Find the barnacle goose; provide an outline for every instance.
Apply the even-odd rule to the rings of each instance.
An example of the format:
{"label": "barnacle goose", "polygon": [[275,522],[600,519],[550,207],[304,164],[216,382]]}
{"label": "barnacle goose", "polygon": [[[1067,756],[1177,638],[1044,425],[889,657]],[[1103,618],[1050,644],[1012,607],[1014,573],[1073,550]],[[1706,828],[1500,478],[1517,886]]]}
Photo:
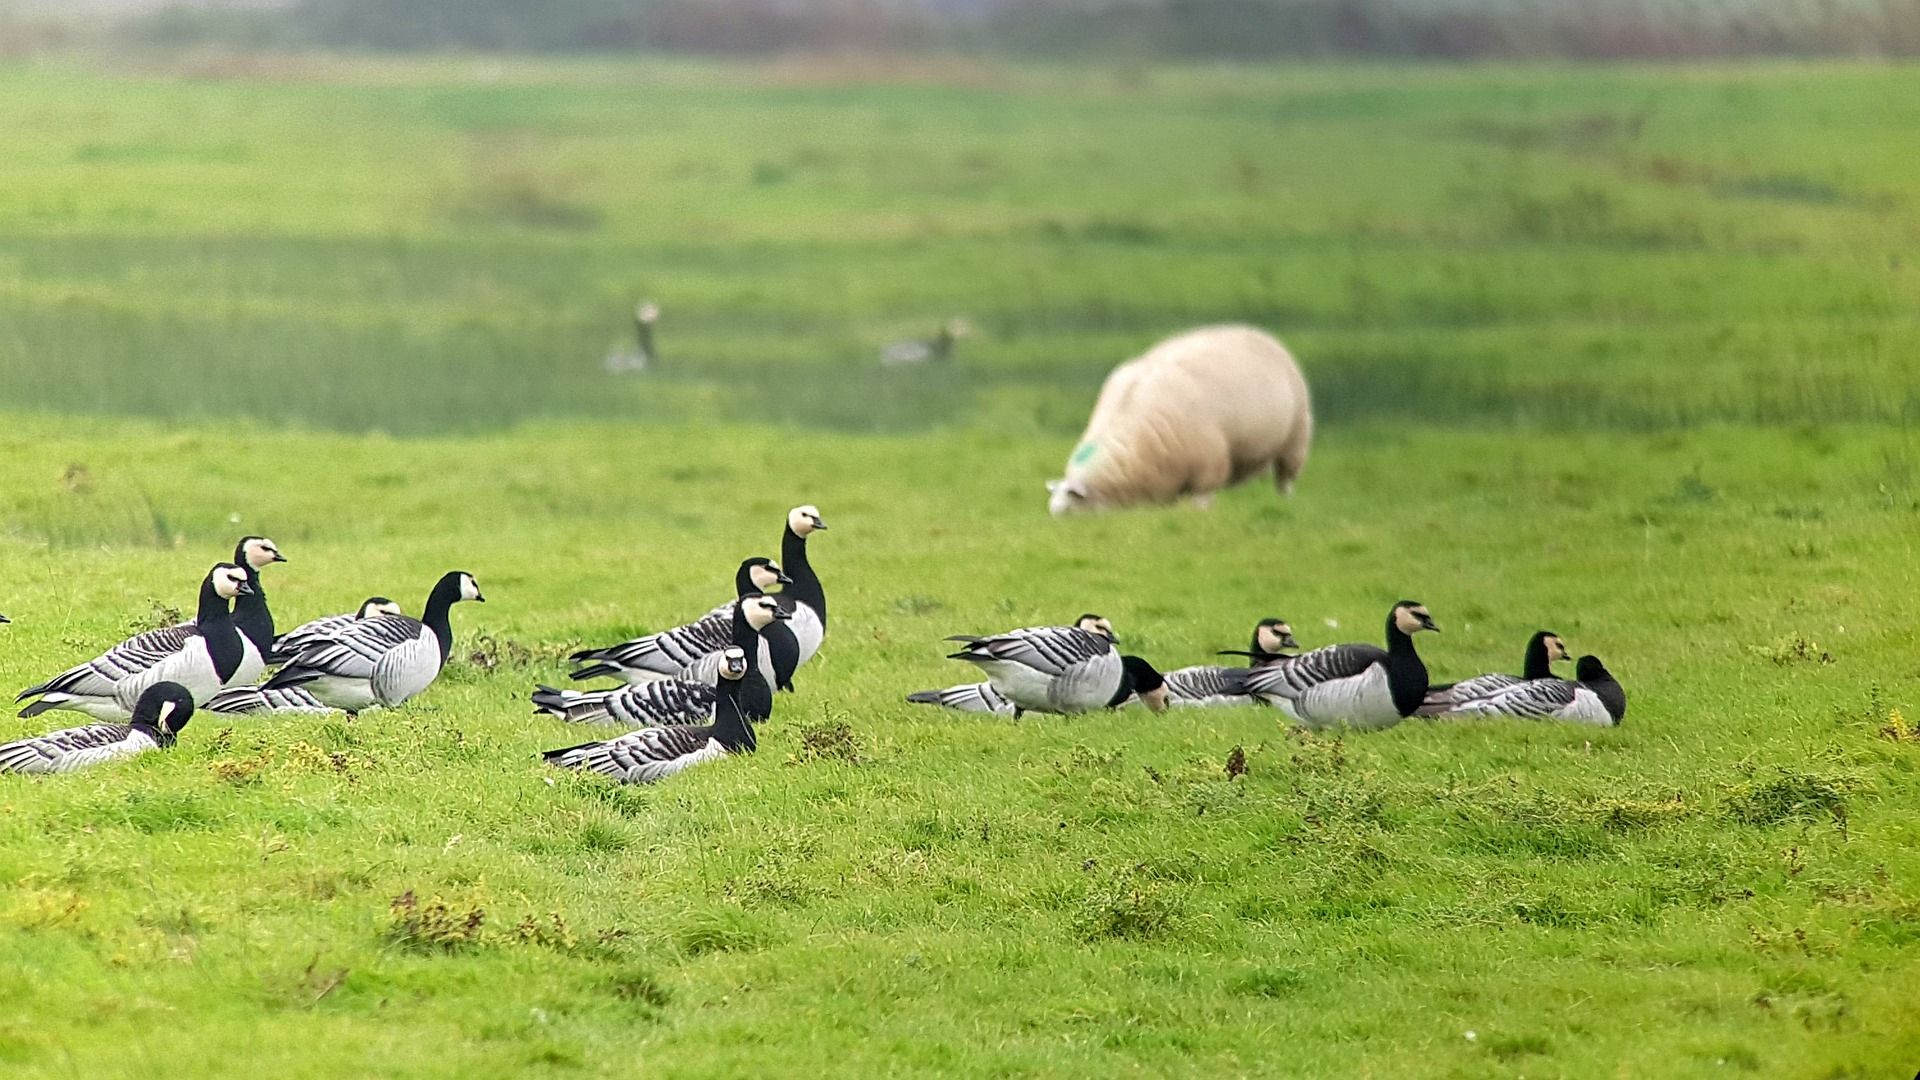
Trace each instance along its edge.
{"label": "barnacle goose", "polygon": [[638,729],[615,738],[544,752],[543,759],[557,766],[597,772],[625,783],[653,783],[692,767],[738,753],[751,753],[757,745],[753,729],[737,701],[741,682],[749,668],[745,650],[730,647],[722,654],[713,723],[701,725],[683,724]]}
{"label": "barnacle goose", "polygon": [[657,322],[660,312],[658,305],[649,299],[637,304],[634,313],[635,349],[616,349],[609,352],[605,359],[605,368],[611,374],[621,374],[645,370],[654,364],[657,355],[654,342],[654,326]]}
{"label": "barnacle goose", "polygon": [[1168,708],[1164,678],[1139,656],[1119,656],[1110,622],[1092,613],[1082,615],[1074,626],[1028,627],[989,637],[958,635],[945,639],[966,645],[949,657],[974,663],[987,673],[993,689],[1013,703],[1017,713],[1028,711],[1068,714],[1118,706],[1135,693],[1155,713]]}
{"label": "barnacle goose", "polygon": [[201,584],[195,621],[148,631],[121,642],[102,655],[20,692],[16,700],[39,696],[19,714],[27,718],[56,708],[77,711],[104,721],[126,721],[144,690],[159,682],[170,681],[182,684],[197,703],[207,700],[225,686],[234,684],[246,654],[242,635],[234,623],[228,602],[250,590],[245,571],[232,563],[216,563]]}
{"label": "barnacle goose", "polygon": [[260,571],[270,564],[288,561],[271,539],[258,536],[246,536],[236,544],[233,562],[245,571],[250,589],[237,597],[233,605],[233,621],[242,634],[244,655],[242,665],[230,684],[247,684],[257,680],[264,671],[275,640],[274,622],[260,578]]}
{"label": "barnacle goose", "polygon": [[1449,711],[1455,701],[1470,701],[1525,681],[1553,678],[1552,662],[1572,659],[1570,654],[1559,634],[1542,629],[1531,636],[1524,653],[1522,675],[1518,676],[1502,673],[1488,673],[1455,683],[1431,685],[1417,714],[1423,716],[1443,715]]}
{"label": "barnacle goose", "polygon": [[945,361],[950,357],[958,340],[970,333],[972,327],[963,319],[956,317],[945,322],[931,339],[911,339],[892,342],[883,347],[880,355],[881,363],[886,366],[900,366]]}
{"label": "barnacle goose", "polygon": [[1416,650],[1411,635],[1423,630],[1439,631],[1424,606],[1416,601],[1401,601],[1392,608],[1385,623],[1386,649],[1364,642],[1323,647],[1249,671],[1246,677],[1248,691],[1257,699],[1276,706],[1302,726],[1318,728],[1341,724],[1363,729],[1388,728],[1414,712],[1425,697],[1429,675]]}
{"label": "barnacle goose", "polygon": [[0,773],[64,773],[173,746],[177,735],[194,713],[194,700],[187,688],[176,682],[162,681],[145,688],[135,703],[128,723],[94,723],[0,745]]}
{"label": "barnacle goose", "polygon": [[345,629],[354,622],[384,614],[403,615],[403,610],[398,603],[384,596],[372,596],[365,599],[355,612],[321,617],[302,624],[276,638],[268,657],[270,663],[285,663],[309,644]]}
{"label": "barnacle goose", "polygon": [[1517,682],[1464,700],[1456,699],[1448,710],[1447,716],[1507,716],[1531,719],[1552,719],[1599,726],[1616,726],[1624,719],[1627,707],[1625,691],[1596,656],[1582,655],[1576,663],[1576,679],[1571,681],[1550,676]]}
{"label": "barnacle goose", "polygon": [[[732,629],[737,599],[714,608],[694,622],[612,646],[574,652],[569,659],[587,665],[569,674],[576,681],[600,677],[616,677],[632,684],[665,679],[713,683],[718,664],[717,654],[734,643]],[[791,690],[793,673],[799,662],[798,642],[784,622],[771,628],[755,646],[756,667],[769,685]],[[791,584],[791,579],[771,560],[759,556],[741,562],[736,574],[736,598],[762,593],[776,584]]]}
{"label": "barnacle goose", "polygon": [[798,645],[797,665],[804,665],[815,655],[823,641],[827,626],[827,606],[823,587],[808,558],[807,540],[814,532],[827,529],[818,509],[811,505],[802,505],[789,511],[782,539],[781,559],[792,580],[779,596],[781,606],[793,616],[791,626]]}
{"label": "barnacle goose", "polygon": [[[1169,704],[1176,707],[1249,705],[1253,703],[1245,681],[1249,668],[1202,664],[1165,673]],[[1221,650],[1217,655],[1237,655],[1250,657],[1257,666],[1288,658],[1282,650],[1299,648],[1288,623],[1278,618],[1266,618],[1256,624],[1248,650]]]}
{"label": "barnacle goose", "polygon": [[454,643],[449,611],[456,602],[468,601],[485,602],[475,579],[464,571],[450,571],[439,580],[426,600],[422,620],[389,613],[360,619],[308,645],[263,686],[266,691],[302,686],[320,702],[352,713],[378,705],[392,708],[430,687],[444,667]]}
{"label": "barnacle goose", "polygon": [[[622,724],[633,729],[691,723],[711,718],[718,696],[714,683],[668,679],[632,684],[610,691],[576,692],[539,685],[531,700],[539,711],[570,722]],[[757,651],[760,637],[791,617],[770,597],[754,591],[735,603],[730,618],[731,646],[708,656],[717,661],[711,668],[717,684],[728,651],[737,650],[748,656]],[[737,697],[748,720],[758,723],[770,718],[774,694],[756,665],[752,665],[741,681]]]}

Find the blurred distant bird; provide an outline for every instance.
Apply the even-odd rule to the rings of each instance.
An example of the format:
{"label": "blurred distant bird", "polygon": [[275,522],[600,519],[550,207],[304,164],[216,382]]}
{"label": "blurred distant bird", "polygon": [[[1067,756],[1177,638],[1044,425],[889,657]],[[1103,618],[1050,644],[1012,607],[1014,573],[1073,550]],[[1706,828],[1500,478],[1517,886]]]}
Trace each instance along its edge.
{"label": "blurred distant bird", "polygon": [[651,300],[645,300],[638,304],[634,312],[635,348],[617,348],[609,352],[604,361],[605,369],[611,374],[622,374],[645,370],[654,364],[657,356],[654,343],[653,328],[659,317],[659,306]]}
{"label": "blurred distant bird", "polygon": [[955,317],[943,324],[933,338],[897,341],[884,346],[880,355],[881,363],[886,366],[900,366],[948,360],[958,340],[971,334],[971,326],[963,319]]}

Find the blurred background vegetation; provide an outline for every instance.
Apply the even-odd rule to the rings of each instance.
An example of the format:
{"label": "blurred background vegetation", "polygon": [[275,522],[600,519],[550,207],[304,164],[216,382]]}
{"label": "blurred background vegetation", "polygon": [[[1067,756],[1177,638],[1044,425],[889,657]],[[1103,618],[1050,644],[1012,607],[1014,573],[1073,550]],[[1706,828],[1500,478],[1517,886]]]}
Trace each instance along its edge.
{"label": "blurred background vegetation", "polygon": [[748,54],[793,50],[997,50],[1028,54],[1262,58],[1338,55],[1445,58],[1486,57],[1691,58],[1740,55],[1912,55],[1920,50],[1920,0],[1345,0],[551,0],[5,0],[18,36],[104,33],[149,43],[400,50],[671,51]]}

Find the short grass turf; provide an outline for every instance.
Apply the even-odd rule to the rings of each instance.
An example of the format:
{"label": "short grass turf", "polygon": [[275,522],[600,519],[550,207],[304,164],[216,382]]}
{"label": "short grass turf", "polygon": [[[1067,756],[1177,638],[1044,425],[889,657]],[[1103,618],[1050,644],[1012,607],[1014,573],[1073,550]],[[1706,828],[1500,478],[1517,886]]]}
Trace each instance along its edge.
{"label": "short grass turf", "polygon": [[[282,622],[343,610],[376,591],[417,606],[440,571],[472,570],[490,599],[455,609],[456,659],[437,686],[403,709],[346,719],[196,717],[174,751],[83,774],[0,784],[0,1056],[9,1075],[835,1075],[1886,1076],[1920,1057],[1920,827],[1913,818],[1920,669],[1912,648],[1920,494],[1912,436],[1879,430],[1514,436],[1371,429],[1330,432],[1291,501],[1257,485],[1232,491],[1213,512],[1175,509],[1049,521],[1039,484],[1067,446],[993,435],[858,436],[772,430],[535,426],[492,437],[412,440],[131,425],[109,435],[15,417],[0,437],[1,686],[23,686],[190,601],[199,576],[244,530],[270,533],[293,559],[265,579]],[[1166,666],[1205,661],[1270,613],[1291,618],[1306,645],[1378,638],[1388,605],[1405,596],[1427,601],[1444,631],[1419,642],[1438,677],[1513,668],[1529,632],[1546,625],[1607,660],[1633,695],[1627,724],[1612,730],[1516,722],[1408,723],[1380,734],[1298,736],[1262,709],[995,720],[905,705],[904,692],[966,679],[938,638],[1104,612],[1133,648]],[[564,651],[676,622],[724,596],[737,558],[774,550],[785,509],[814,501],[832,527],[810,546],[832,604],[829,639],[762,732],[761,751],[641,790],[544,768],[537,752],[586,737],[526,705],[533,683],[562,681]],[[47,719],[0,723],[6,737],[42,730]]]}

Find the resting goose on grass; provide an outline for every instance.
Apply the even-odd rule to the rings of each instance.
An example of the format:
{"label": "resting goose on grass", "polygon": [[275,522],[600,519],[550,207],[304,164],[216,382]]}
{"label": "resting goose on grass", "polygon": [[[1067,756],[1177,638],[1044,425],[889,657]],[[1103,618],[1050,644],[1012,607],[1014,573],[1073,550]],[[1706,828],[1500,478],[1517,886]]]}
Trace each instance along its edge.
{"label": "resting goose on grass", "polygon": [[464,571],[450,571],[440,579],[427,598],[422,620],[388,613],[356,621],[307,645],[262,688],[269,691],[301,686],[323,704],[353,713],[376,706],[393,707],[422,692],[434,682],[445,665],[454,642],[449,613],[453,604],[464,601],[485,602],[475,579]]}
{"label": "resting goose on grass", "polygon": [[593,771],[625,783],[653,783],[702,763],[756,750],[756,737],[737,700],[741,681],[750,667],[744,649],[728,648],[722,656],[713,723],[701,725],[681,724],[639,729],[612,739],[545,752],[542,758],[555,766]]}
{"label": "resting goose on grass", "polygon": [[383,614],[402,615],[403,611],[399,604],[383,596],[372,596],[363,601],[355,612],[321,617],[302,624],[276,638],[268,657],[269,663],[284,664],[309,644],[345,629],[355,621],[367,619]]}
{"label": "resting goose on grass", "polygon": [[1528,719],[1559,720],[1599,726],[1616,726],[1623,720],[1627,707],[1625,691],[1596,656],[1582,655],[1576,663],[1576,679],[1571,681],[1550,676],[1516,682],[1502,687],[1494,687],[1474,697],[1454,700],[1445,715],[1452,717],[1477,716],[1506,716]]}
{"label": "resting goose on grass", "polygon": [[1572,659],[1561,637],[1552,631],[1540,630],[1530,638],[1523,657],[1523,674],[1519,676],[1502,673],[1483,674],[1457,683],[1431,685],[1417,714],[1424,716],[1443,715],[1450,711],[1455,701],[1470,701],[1526,681],[1554,678],[1551,666],[1552,662]]}
{"label": "resting goose on grass", "polygon": [[1398,723],[1421,705],[1428,687],[1428,674],[1410,635],[1424,630],[1439,631],[1422,603],[1403,600],[1393,607],[1386,621],[1386,648],[1364,643],[1344,644],[1320,648],[1249,671],[1245,679],[1251,696],[1279,708],[1300,725],[1314,729],[1343,724],[1359,729],[1382,729]]}
{"label": "resting goose on grass", "polygon": [[69,772],[173,746],[177,735],[194,713],[194,700],[187,688],[175,682],[163,681],[149,686],[136,701],[128,723],[97,723],[61,730],[0,745],[0,773],[60,773]]}
{"label": "resting goose on grass", "polygon": [[195,621],[141,633],[118,644],[100,656],[21,692],[16,699],[40,698],[21,711],[22,718],[57,709],[77,710],[101,721],[125,722],[146,688],[167,680],[183,685],[196,703],[209,699],[225,686],[234,684],[245,657],[244,638],[234,623],[228,603],[250,590],[245,570],[228,562],[213,566],[202,582]]}
{"label": "resting goose on grass", "polygon": [[[637,728],[689,724],[712,718],[718,697],[715,684],[669,679],[633,684],[610,691],[575,692],[539,685],[531,700],[539,711],[570,722],[616,724]],[[717,661],[712,668],[716,681],[724,677],[725,658],[732,650],[748,656],[758,651],[760,638],[790,617],[773,598],[756,592],[749,594],[733,604],[730,618],[731,646],[710,655]],[[741,709],[749,721],[760,722],[770,718],[774,694],[755,664],[741,679],[737,694]]]}
{"label": "resting goose on grass", "polygon": [[[1169,704],[1178,707],[1231,706],[1253,704],[1245,679],[1251,668],[1203,665],[1178,669],[1165,674]],[[1248,656],[1259,667],[1288,657],[1282,650],[1299,648],[1289,626],[1283,619],[1267,618],[1256,624],[1248,650],[1222,650],[1217,654]]]}
{"label": "resting goose on grass", "polygon": [[[739,599],[714,608],[694,622],[611,646],[574,652],[570,659],[588,665],[569,674],[573,681],[613,676],[631,684],[667,679],[714,684],[719,664],[718,654],[733,644],[733,618]],[[793,671],[798,665],[799,646],[791,630],[783,624],[772,627],[755,646],[756,667],[768,685],[790,690]],[[776,584],[787,585],[792,580],[771,560],[759,556],[744,561],[736,571],[736,598],[762,594]]]}
{"label": "resting goose on grass", "polygon": [[1085,614],[1073,626],[1027,627],[991,637],[955,636],[946,639],[966,646],[949,657],[973,663],[985,671],[994,690],[1014,704],[1017,713],[1029,711],[1070,714],[1117,706],[1136,693],[1151,710],[1159,713],[1168,707],[1164,678],[1139,656],[1119,656],[1110,622],[1095,614]]}

